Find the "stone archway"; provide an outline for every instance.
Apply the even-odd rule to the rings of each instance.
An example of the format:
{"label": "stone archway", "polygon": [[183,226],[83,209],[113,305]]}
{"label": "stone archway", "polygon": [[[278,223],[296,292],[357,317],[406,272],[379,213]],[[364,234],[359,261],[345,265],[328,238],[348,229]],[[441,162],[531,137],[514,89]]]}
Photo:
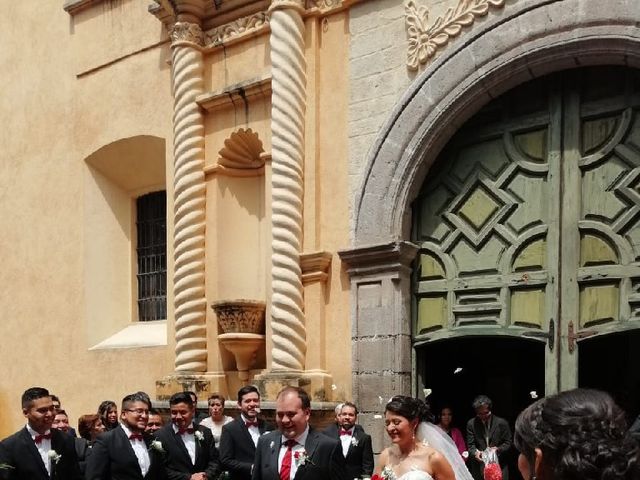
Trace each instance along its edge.
{"label": "stone archway", "polygon": [[455,44],[418,77],[390,114],[369,155],[354,207],[353,248],[341,252],[341,258],[347,263],[351,279],[352,335],[354,342],[353,392],[363,411],[361,419],[380,441],[383,435],[381,423],[373,420],[380,407],[378,397],[387,398],[395,394],[412,392],[412,355],[410,318],[411,304],[410,284],[411,263],[418,248],[409,242],[411,205],[441,149],[462,124],[492,99],[517,85],[552,72],[588,65],[609,65],[640,66],[640,33],[636,26],[640,16],[632,0],[604,5],[596,0],[524,0],[508,6],[500,15],[489,19]]}

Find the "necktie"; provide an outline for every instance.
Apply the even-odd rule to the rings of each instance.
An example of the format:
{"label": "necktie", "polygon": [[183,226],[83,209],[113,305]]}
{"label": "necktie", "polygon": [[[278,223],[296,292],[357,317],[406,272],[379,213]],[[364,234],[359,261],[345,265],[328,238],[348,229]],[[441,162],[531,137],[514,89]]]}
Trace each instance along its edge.
{"label": "necktie", "polygon": [[44,439],[51,439],[51,433],[47,433],[42,435],[38,434],[35,436],[34,440],[37,445],[41,444]]}
{"label": "necktie", "polygon": [[284,444],[288,447],[283,458],[280,470],[280,480],[290,480],[291,467],[292,457],[292,450],[293,446],[297,443],[295,440],[287,440]]}
{"label": "necktie", "polygon": [[132,433],[129,435],[129,439],[132,440],[138,440],[143,441],[143,435],[139,433]]}
{"label": "necktie", "polygon": [[256,421],[245,421],[245,424],[247,428],[252,427],[258,427],[258,422]]}
{"label": "necktie", "polygon": [[189,428],[179,429],[178,432],[181,435],[189,434],[193,434],[194,432],[194,428],[190,427]]}
{"label": "necktie", "polygon": [[340,432],[340,436],[345,435],[350,435],[350,430],[341,429]]}

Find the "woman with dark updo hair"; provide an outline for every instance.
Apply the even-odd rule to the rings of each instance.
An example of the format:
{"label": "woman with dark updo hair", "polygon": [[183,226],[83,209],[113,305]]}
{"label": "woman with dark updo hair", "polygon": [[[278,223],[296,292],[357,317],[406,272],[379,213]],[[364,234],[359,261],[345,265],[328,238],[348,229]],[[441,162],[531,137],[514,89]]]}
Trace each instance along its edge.
{"label": "woman with dark updo hair", "polygon": [[385,419],[386,431],[393,445],[383,451],[380,455],[376,473],[380,478],[398,480],[470,480],[471,478],[459,454],[455,445],[448,435],[431,423],[433,418],[427,405],[421,400],[406,396],[394,396],[385,407]]}
{"label": "woman with dark updo hair", "polygon": [[518,466],[524,480],[628,480],[640,478],[638,445],[628,434],[624,414],[607,393],[586,389],[575,389],[541,399],[528,407],[518,417],[515,427],[515,444],[520,452]]}

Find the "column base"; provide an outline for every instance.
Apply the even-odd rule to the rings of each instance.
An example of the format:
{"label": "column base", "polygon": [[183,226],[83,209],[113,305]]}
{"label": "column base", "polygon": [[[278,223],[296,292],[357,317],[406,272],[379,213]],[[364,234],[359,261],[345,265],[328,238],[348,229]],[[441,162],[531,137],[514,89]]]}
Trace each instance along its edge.
{"label": "column base", "polygon": [[185,391],[191,391],[195,392],[200,400],[207,399],[210,394],[216,392],[222,393],[225,397],[229,398],[229,394],[226,375],[220,372],[210,372],[189,374],[176,372],[160,380],[156,381],[156,399],[162,401],[166,401],[175,393]]}
{"label": "column base", "polygon": [[302,388],[307,391],[312,401],[332,401],[332,377],[328,372],[321,370],[308,370],[306,371],[291,371],[281,372],[267,371],[254,377],[254,383],[259,390],[263,399],[267,401],[275,401],[276,397],[280,390],[287,386],[293,386]]}

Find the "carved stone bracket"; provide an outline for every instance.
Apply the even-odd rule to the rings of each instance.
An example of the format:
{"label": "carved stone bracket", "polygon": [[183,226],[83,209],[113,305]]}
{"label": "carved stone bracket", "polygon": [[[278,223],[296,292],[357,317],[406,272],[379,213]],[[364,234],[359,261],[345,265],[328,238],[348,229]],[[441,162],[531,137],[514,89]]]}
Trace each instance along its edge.
{"label": "carved stone bracket", "polygon": [[412,70],[417,70],[421,64],[425,64],[433,58],[437,50],[446,46],[452,38],[460,34],[463,28],[471,26],[478,17],[486,15],[490,8],[503,8],[506,0],[459,0],[456,8],[449,8],[443,16],[438,17],[432,25],[428,26],[429,10],[424,6],[417,6],[414,0],[409,0],[405,5],[405,16],[408,38],[408,48],[407,67]]}
{"label": "carved stone bracket", "polygon": [[265,324],[265,302],[253,300],[223,300],[221,301],[213,302],[211,306],[217,316],[219,325],[224,333],[243,333],[264,334]]}
{"label": "carved stone bracket", "polygon": [[330,266],[332,258],[331,252],[321,251],[319,252],[305,253],[300,255],[300,263],[302,271],[302,278],[303,284],[307,284],[315,282],[323,282],[327,280],[328,276],[328,270]]}

